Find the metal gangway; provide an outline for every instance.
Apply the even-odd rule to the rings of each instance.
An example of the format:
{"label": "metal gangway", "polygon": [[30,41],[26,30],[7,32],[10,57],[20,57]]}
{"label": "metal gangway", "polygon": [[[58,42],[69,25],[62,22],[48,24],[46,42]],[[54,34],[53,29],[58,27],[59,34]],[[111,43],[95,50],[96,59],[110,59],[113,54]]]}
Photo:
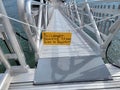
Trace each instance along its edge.
{"label": "metal gangway", "polygon": [[[40,89],[41,90],[57,90],[61,89],[66,90],[66,89],[71,90],[81,89],[81,90],[85,89],[89,90],[90,89],[111,89],[119,90],[119,85],[120,81],[119,79],[120,75],[119,69],[111,65],[112,64],[119,67],[119,60],[110,61],[110,64],[105,64],[103,60],[107,58],[108,50],[116,33],[119,32],[120,26],[120,19],[119,21],[120,11],[119,12],[120,7],[119,0],[105,0],[89,1],[85,0],[82,2],[77,2],[77,0],[70,0],[66,1],[62,0],[26,0],[26,2],[23,0],[17,0],[19,16],[20,16],[20,20],[18,20],[8,16],[4,7],[2,0],[0,0],[0,38],[6,42],[7,47],[10,51],[10,53],[5,54],[0,47],[0,57],[1,63],[5,66],[6,70],[5,72],[0,74],[0,90],[21,90],[25,89],[36,90]],[[27,41],[29,42],[32,49],[35,55],[36,68],[31,69],[26,63],[26,59],[12,26],[10,20],[17,22],[22,24],[27,37]],[[72,33],[71,41],[70,45],[43,45],[42,32],[68,32]],[[13,66],[8,61],[12,59],[17,62],[17,65]],[[113,2],[118,5],[111,5],[112,1]],[[25,39],[22,35],[21,38]]]}

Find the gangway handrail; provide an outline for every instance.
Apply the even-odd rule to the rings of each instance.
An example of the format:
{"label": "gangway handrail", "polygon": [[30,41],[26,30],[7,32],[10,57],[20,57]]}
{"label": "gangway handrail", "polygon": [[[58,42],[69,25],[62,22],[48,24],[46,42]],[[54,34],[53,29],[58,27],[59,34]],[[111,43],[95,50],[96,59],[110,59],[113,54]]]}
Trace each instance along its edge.
{"label": "gangway handrail", "polygon": [[[26,2],[26,14],[29,21],[29,25],[30,24],[37,27],[38,26],[34,23],[36,23],[33,17],[32,12],[32,5],[37,5],[41,7],[42,5],[42,7],[45,6],[45,29],[47,26],[48,20],[47,22],[48,16],[47,17],[48,8],[47,10],[48,6],[51,6],[47,3],[49,2],[47,0],[45,4],[43,1],[37,2],[39,1],[29,0]],[[35,28],[34,26],[34,30],[37,34],[38,33],[38,29],[40,28]],[[42,10],[43,12],[43,9]],[[32,28],[33,28],[33,27],[32,26]]]}
{"label": "gangway handrail", "polygon": [[78,32],[78,33],[82,33],[81,34],[79,34],[83,36],[85,40],[89,41],[89,44],[93,47],[95,47],[92,49],[97,50],[98,50],[98,52],[96,52],[100,54],[99,49],[100,51],[100,45],[94,40],[86,33],[83,31],[83,28],[87,26],[86,25],[81,27],[80,27],[74,23],[71,19],[66,16],[63,10],[62,9],[62,12],[60,8],[61,13],[64,15],[64,16],[74,28],[74,30]]}
{"label": "gangway handrail", "polygon": [[[37,25],[34,23],[36,23],[34,19],[33,20],[32,11],[32,4],[33,0],[28,0],[26,3],[26,10],[28,21],[28,23],[32,25],[38,27],[34,29],[36,30],[33,31],[36,31],[36,35],[35,33],[36,37],[36,46],[38,50],[36,53],[38,54],[36,55],[39,55],[39,52],[40,40],[42,29],[42,24],[43,10],[43,4],[40,4],[39,7],[38,13],[39,13]],[[40,3],[43,3],[43,0],[40,0]],[[38,56],[38,57],[39,57],[40,56]]]}
{"label": "gangway handrail", "polygon": [[93,28],[95,29],[95,33],[98,41],[101,46],[103,43],[102,39],[101,38],[100,33],[97,26],[93,16],[90,10],[90,7],[88,3],[87,4],[87,0],[85,0],[86,5],[88,12],[88,13],[90,16],[91,23],[93,24]]}
{"label": "gangway handrail", "polygon": [[[17,58],[20,64],[21,65],[17,66],[17,72],[21,73],[22,72],[28,72],[28,68],[30,67],[26,64],[26,59],[22,50],[17,40],[17,38],[14,31],[13,32],[13,28],[9,20],[10,19],[3,16],[7,16],[7,14],[2,0],[0,0],[0,13],[1,17],[0,17],[2,21],[2,25],[4,26],[4,32],[9,39],[10,43],[10,44],[12,47],[14,51],[13,54],[16,55],[16,60]],[[0,60],[3,64],[5,66],[6,70],[0,78],[0,90],[8,90],[10,84],[12,79],[12,74],[13,76],[14,72],[16,72],[16,68],[14,66],[12,66],[8,60],[8,59],[0,47]],[[11,55],[12,57],[12,54],[8,54]],[[12,68],[14,67],[14,69]]]}
{"label": "gangway handrail", "polygon": [[[91,30],[89,31],[91,31],[95,34],[96,34],[97,39],[99,43],[101,50],[102,57],[105,58],[105,53],[108,46],[110,42],[115,34],[115,32],[119,32],[116,30],[113,31],[114,34],[111,35],[111,32],[109,32],[109,35],[103,34],[105,33],[100,32],[100,30],[98,30],[98,26],[97,25],[102,22],[104,21],[108,21],[108,20],[112,22],[114,20],[114,22],[116,22],[118,21],[115,21],[114,18],[120,16],[119,12],[117,12],[118,10],[116,9],[112,9],[110,10],[115,10],[116,14],[115,12],[115,15],[110,16],[106,17],[103,17],[97,18],[97,22],[96,20],[95,22],[96,16],[93,16],[94,12],[92,12],[92,9],[93,8],[93,9],[97,9],[92,6],[94,6],[94,3],[96,6],[96,2],[101,2],[106,1],[107,3],[107,0],[101,0],[103,1],[99,0],[95,1],[96,0],[90,1],[86,0],[83,2],[78,2],[77,5],[78,11],[81,10],[79,11],[81,12],[77,12],[80,14],[81,24],[82,24],[81,27],[77,27],[80,29],[81,28],[87,28],[87,26],[89,26]],[[70,19],[71,17],[72,14],[71,15],[68,13],[73,13],[75,14],[76,12],[76,10],[74,8],[74,4],[75,3],[71,2],[75,0],[71,0],[67,2],[60,8],[64,7],[66,9],[63,9],[64,13],[66,13],[66,14]],[[85,14],[88,18],[89,16],[89,18],[91,22],[87,24],[85,22],[85,26],[84,24],[84,20],[83,22],[84,18],[83,17]],[[75,24],[76,22],[74,22],[75,19],[75,21],[77,20],[79,23],[78,16],[77,19],[74,15],[74,18],[73,16],[74,20],[73,19],[72,20]],[[119,0],[110,0],[110,1],[108,0],[108,2],[116,2]],[[72,7],[72,10],[71,9],[70,7],[69,9],[69,6],[73,6]],[[109,19],[113,18],[112,21]],[[73,10],[75,11],[73,12],[71,12]],[[82,12],[80,11],[84,11],[85,12]],[[112,27],[115,25],[110,26]],[[74,29],[78,30],[77,28]],[[92,7],[92,8],[91,9],[91,5]],[[83,13],[86,12],[88,13]],[[110,31],[112,30],[107,30]],[[100,4],[99,6],[101,6]],[[117,8],[119,9],[119,7]],[[104,9],[103,7],[102,9]],[[109,29],[111,29],[110,27]],[[97,5],[98,7],[98,4]]]}
{"label": "gangway handrail", "polygon": [[[38,29],[37,42],[36,40],[37,46],[38,47],[40,47],[40,38],[41,40],[40,36],[41,38],[42,28],[42,23],[43,11],[43,5],[41,5],[40,4],[39,8],[38,12],[39,10],[38,20],[38,24],[37,25]],[[43,0],[40,0],[41,3],[43,3]],[[38,51],[38,53],[39,53],[39,52]]]}
{"label": "gangway handrail", "polygon": [[[3,24],[5,29],[5,32],[9,38],[10,41],[16,54],[17,54],[18,59],[21,65],[22,66],[24,67],[22,68],[26,68],[27,66],[25,59],[25,57],[22,50],[21,49],[16,37],[12,27],[8,18],[4,17],[2,17]],[[0,13],[7,16],[4,6],[2,0],[0,0]]]}
{"label": "gangway handrail", "polygon": [[74,0],[75,10],[77,14],[78,21],[80,26],[82,26],[81,20],[80,17],[78,10],[77,4],[76,0]]}
{"label": "gangway handrail", "polygon": [[[31,7],[32,9],[32,4],[33,0],[27,0],[26,5],[26,9],[25,7],[26,11],[26,15],[28,19],[29,23],[30,24],[34,26],[36,26],[35,23],[35,19],[34,21],[33,17],[31,13],[32,13]],[[31,27],[31,28],[36,35],[37,32],[37,28],[33,27]]]}
{"label": "gangway handrail", "polygon": [[[25,0],[17,0],[18,9],[18,13],[21,21],[27,23],[28,23],[28,20],[26,19],[25,10]],[[38,48],[37,48],[33,37],[31,31],[30,26],[23,24],[24,30],[32,47],[35,53],[36,52],[38,51]]]}
{"label": "gangway handrail", "polygon": [[[98,41],[101,46],[103,43],[102,39],[101,39],[100,33],[95,22],[94,18],[90,10],[90,7],[89,4],[87,3],[87,0],[85,0],[85,2],[83,3],[85,8],[85,6],[89,15],[89,18],[90,18],[92,27],[93,26],[94,29],[95,29],[94,32],[95,32]],[[83,22],[80,20],[81,18],[79,18],[80,16],[78,16],[79,13],[78,13],[77,6],[75,5],[75,8],[76,10],[75,10],[77,14],[77,19],[78,19],[80,25],[81,24],[80,27],[82,26],[81,22]],[[71,3],[69,1],[68,4],[72,5],[73,4],[74,5],[75,4],[75,0],[73,0],[74,1],[74,3],[71,2]],[[70,12],[71,12],[71,8],[70,8]],[[71,3],[73,3],[71,4]],[[72,15],[72,14],[71,14]],[[73,21],[74,21],[74,20]]]}

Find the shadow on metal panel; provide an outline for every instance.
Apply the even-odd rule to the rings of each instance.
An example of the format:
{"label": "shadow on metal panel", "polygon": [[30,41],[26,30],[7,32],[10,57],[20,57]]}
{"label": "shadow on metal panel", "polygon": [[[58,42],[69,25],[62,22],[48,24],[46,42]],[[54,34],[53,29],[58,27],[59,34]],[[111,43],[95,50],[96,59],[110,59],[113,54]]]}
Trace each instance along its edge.
{"label": "shadow on metal panel", "polygon": [[88,81],[105,80],[111,80],[112,78],[109,72],[100,56],[96,56],[92,55],[94,56],[87,56],[83,57],[79,56],[73,57],[65,57],[49,58],[39,59],[36,71],[35,70],[34,84],[37,85],[42,84],[40,85],[45,84],[52,84],[67,83],[80,82],[84,81]]}

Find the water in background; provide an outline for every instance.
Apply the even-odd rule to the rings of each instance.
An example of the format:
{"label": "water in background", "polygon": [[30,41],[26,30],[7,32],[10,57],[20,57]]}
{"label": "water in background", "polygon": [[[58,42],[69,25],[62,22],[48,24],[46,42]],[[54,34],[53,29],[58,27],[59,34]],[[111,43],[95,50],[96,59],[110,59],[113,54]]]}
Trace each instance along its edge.
{"label": "water in background", "polygon": [[[27,64],[29,64],[32,69],[35,65],[35,59],[34,61],[35,58],[34,53],[31,47],[30,48],[30,44],[28,43],[29,42],[23,39],[19,36],[16,35],[19,42],[21,46],[21,48],[22,48],[25,55]],[[17,0],[3,0],[5,6],[8,16],[16,19],[19,19],[18,13],[17,10],[18,12],[17,7]],[[23,28],[21,24],[14,21],[10,20],[12,24],[14,31],[15,32],[19,33],[20,35],[26,38],[27,38],[25,32],[24,34]],[[2,48],[4,52],[5,53],[9,53],[9,51],[6,46],[4,42],[1,40],[0,41],[0,45]],[[0,72],[4,71],[5,70],[4,66],[1,65],[0,68]],[[12,64],[10,65],[16,65],[15,61],[13,60],[8,61]]]}
{"label": "water in background", "polygon": [[[111,60],[112,62],[116,60],[115,64],[116,63],[118,62],[116,61],[120,61],[119,59],[120,55],[120,49],[119,51],[120,45],[120,31],[114,38],[111,45],[110,46],[108,50],[108,56]],[[31,66],[29,67],[33,67],[35,66],[34,53],[31,48],[28,42],[19,37],[18,38],[18,39],[20,42],[22,49],[23,47],[24,55],[25,53],[27,63]],[[17,0],[3,0],[4,2],[4,4],[8,14],[8,16],[18,19],[19,19],[18,13],[17,10]],[[20,23],[14,22],[16,21],[11,21],[12,25],[13,25],[14,31],[19,33],[23,36],[27,38]],[[5,43],[0,40],[0,45],[5,53],[9,53],[8,49],[6,48]],[[0,72],[3,71],[4,67],[2,65],[0,68]],[[11,62],[12,65],[15,65],[15,62]],[[79,2],[81,1],[79,0],[78,0]],[[105,4],[107,4],[106,2]]]}
{"label": "water in background", "polygon": [[120,67],[120,31],[118,32],[117,33],[113,39],[109,47],[108,48],[107,54],[107,58],[109,61],[110,62],[114,64],[115,65],[116,65]]}

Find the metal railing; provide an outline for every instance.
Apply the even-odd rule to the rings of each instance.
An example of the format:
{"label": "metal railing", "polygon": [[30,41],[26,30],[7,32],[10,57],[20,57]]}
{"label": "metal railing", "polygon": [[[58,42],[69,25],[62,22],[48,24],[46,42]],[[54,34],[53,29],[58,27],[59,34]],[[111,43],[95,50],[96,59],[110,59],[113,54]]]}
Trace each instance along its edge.
{"label": "metal railing", "polygon": [[[64,13],[66,14],[69,19],[71,19],[72,23],[76,24],[79,27],[75,28],[77,31],[81,30],[86,33],[95,41],[91,42],[94,43],[96,42],[96,40],[99,45],[101,52],[102,57],[105,58],[106,50],[109,44],[117,32],[118,32],[119,28],[118,26],[120,26],[119,23],[119,19],[120,13],[119,8],[120,10],[120,4],[117,3],[120,1],[116,0],[105,0],[99,1],[101,0],[93,1],[89,1],[85,0],[84,2],[77,2],[77,4],[74,2],[78,0],[70,0],[70,1],[65,3],[61,8]],[[114,2],[114,4],[110,3],[113,2]],[[76,8],[77,6],[77,10]],[[106,2],[108,3],[105,3]]]}
{"label": "metal railing", "polygon": [[[27,39],[23,37],[21,38],[23,38],[30,42],[32,46],[32,47],[34,50],[36,55],[35,59],[37,60],[39,57],[40,59],[39,54],[41,39],[41,34],[43,29],[44,30],[46,29],[49,22],[50,18],[52,14],[49,15],[48,12],[49,6],[50,6],[48,1],[45,2],[47,3],[43,3],[43,0],[39,1],[41,2],[36,2],[32,0],[28,0],[25,5],[25,1],[23,0],[18,0],[18,9],[20,17],[22,21],[20,21],[16,19],[12,18],[8,16],[7,16],[2,0],[0,2],[0,18],[2,19],[3,23],[0,25],[3,25],[5,30],[0,31],[0,37],[4,39],[7,43],[8,41],[10,42],[9,46],[11,46],[6,48],[10,49],[10,52],[12,49],[12,53],[5,55],[4,53],[1,53],[2,60],[12,59],[18,59],[20,66],[23,67],[23,71],[27,71],[28,65],[26,63],[26,59],[22,50],[20,46],[16,36],[15,34],[16,34],[13,30],[13,28],[10,22],[10,20],[16,21],[17,22],[22,23],[22,24],[24,28],[24,30],[28,38],[29,39]],[[36,18],[34,13],[32,12],[35,10],[32,10],[33,5],[39,5],[37,6],[38,12],[37,16],[38,22],[37,20],[35,21]],[[5,63],[3,64],[7,67],[8,64]],[[3,59],[3,54],[5,58]],[[17,34],[19,37],[18,33]],[[3,36],[5,35],[6,37]],[[7,26],[9,27],[6,27]]]}
{"label": "metal railing", "polygon": [[[20,47],[14,32],[9,20],[9,19],[3,16],[1,17],[3,24],[3,25],[5,29],[4,30],[6,34],[10,41],[14,51],[16,54],[20,63],[23,67],[26,67],[27,65],[25,61],[25,57]],[[7,15],[3,4],[2,1],[3,0],[0,0],[0,11],[1,15]]]}
{"label": "metal railing", "polygon": [[[5,67],[6,69],[5,73],[0,77],[1,78],[0,81],[0,90],[8,90],[9,85],[12,79],[12,76],[16,70],[20,73],[21,72],[28,72],[28,68],[30,67],[26,64],[26,59],[22,50],[20,46],[14,31],[9,19],[5,17],[7,16],[7,14],[3,4],[2,0],[0,0],[0,18],[2,22],[1,21],[2,28],[3,26],[3,31],[0,32],[0,33],[2,32],[1,36],[2,35],[3,35],[3,39],[8,41],[11,42],[8,44],[12,46],[9,47],[12,47],[13,51],[13,52],[9,54],[5,54],[0,47],[0,60]],[[13,69],[14,65],[13,67],[8,60],[9,59],[17,59],[20,65]]]}
{"label": "metal railing", "polygon": [[[30,42],[32,47],[35,52],[36,56],[36,59],[39,58],[39,50],[41,39],[41,35],[43,28],[44,30],[46,29],[50,19],[50,15],[48,15],[48,1],[45,2],[47,3],[43,3],[43,0],[42,0],[39,2],[35,2],[32,0],[27,0],[26,4],[25,5],[25,0],[18,0],[18,10],[21,21],[18,20],[10,17],[8,16],[7,15],[6,11],[3,4],[2,0],[0,0],[0,17],[3,23],[1,24],[0,29],[1,30],[1,28],[3,25],[4,29],[3,27],[4,30],[1,31],[0,32],[0,38],[4,39],[7,43],[8,40],[10,43],[8,48],[12,47],[12,53],[8,54],[5,54],[0,47],[0,59],[1,63],[5,66],[6,70],[3,76],[4,77],[0,77],[1,78],[0,83],[0,90],[7,90],[14,74],[14,73],[18,72],[16,73],[28,72],[28,70],[29,66],[26,63],[26,59],[15,34],[16,34],[13,30],[13,28],[10,22],[10,20],[13,20],[17,22],[22,23],[25,32],[28,38],[28,39],[26,40]],[[36,16],[38,16],[38,21],[36,20],[35,22],[35,14],[32,12],[35,10],[32,10],[33,5],[37,5],[36,4],[40,5],[37,7],[38,11],[38,12]],[[8,59],[18,59],[18,63],[21,65],[16,65],[16,67],[12,66],[9,61]],[[5,34],[6,38],[2,35]],[[21,37],[25,39],[27,38]]]}
{"label": "metal railing", "polygon": [[42,31],[46,29],[50,19],[50,14],[49,16],[48,12],[51,6],[50,5],[48,1],[47,0],[45,4],[43,1],[44,0],[37,1],[31,0],[27,0],[25,5],[25,1],[23,0],[17,0],[18,4],[18,8],[20,19],[21,17],[21,21],[22,21],[29,24],[30,25],[27,25],[23,24],[24,29],[30,43],[32,47],[35,52],[36,60],[39,58],[39,51],[40,53],[39,49],[41,41],[41,35]]}

